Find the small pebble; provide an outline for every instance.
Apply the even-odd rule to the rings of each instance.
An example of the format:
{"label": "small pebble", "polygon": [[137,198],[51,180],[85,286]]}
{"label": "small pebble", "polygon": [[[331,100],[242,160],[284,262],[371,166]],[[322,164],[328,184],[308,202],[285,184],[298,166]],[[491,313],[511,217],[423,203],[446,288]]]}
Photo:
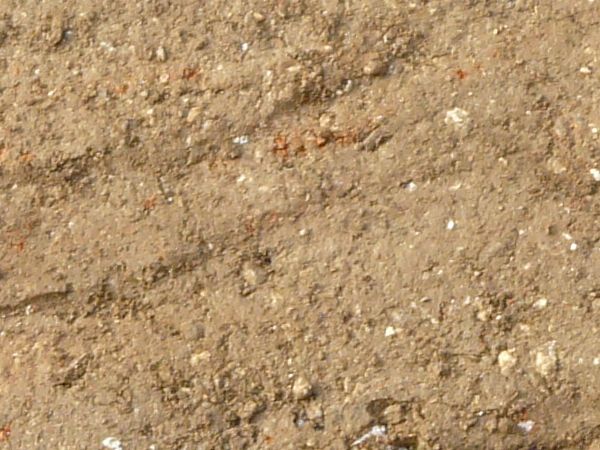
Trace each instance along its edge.
{"label": "small pebble", "polygon": [[312,387],[310,383],[307,379],[300,375],[294,382],[292,389],[293,397],[297,400],[304,400],[310,397],[312,393]]}
{"label": "small pebble", "polygon": [[570,248],[571,251],[576,251],[578,247],[578,246],[575,242],[571,243],[569,248]]}
{"label": "small pebble", "polygon": [[517,358],[512,354],[512,350],[505,350],[500,352],[498,356],[498,365],[500,366],[500,370],[503,375],[508,376],[512,370],[517,363]]}
{"label": "small pebble", "polygon": [[387,428],[383,425],[375,425],[366,433],[356,440],[351,444],[352,447],[361,445],[368,440],[372,438],[384,438],[387,433]]}
{"label": "small pebble", "polygon": [[366,62],[363,68],[363,74],[370,76],[379,76],[383,75],[387,72],[388,68],[387,64],[379,55],[375,54],[369,54]]}
{"label": "small pebble", "polygon": [[189,124],[195,121],[202,113],[202,108],[198,107],[192,107],[188,113],[186,120]]}
{"label": "small pebble", "polygon": [[233,138],[233,142],[234,144],[243,145],[247,144],[249,141],[249,140],[248,136],[244,135],[243,135],[241,136],[240,136]]}
{"label": "small pebble", "polygon": [[395,327],[389,326],[385,328],[384,336],[387,337],[391,337],[396,335],[397,333],[396,329],[394,328]]}
{"label": "small pebble", "polygon": [[460,108],[454,108],[446,112],[445,120],[444,120],[447,125],[452,125],[457,128],[461,128],[465,126],[468,122],[469,116],[468,112]]}
{"label": "small pebble", "polygon": [[113,450],[122,450],[123,448],[121,443],[117,438],[111,437],[106,437],[102,442],[102,446],[108,449]]}
{"label": "small pebble", "polygon": [[161,46],[157,48],[156,53],[156,57],[159,62],[165,62],[167,59],[167,54],[165,49],[163,49],[165,48]]}
{"label": "small pebble", "polygon": [[548,305],[548,300],[545,298],[540,298],[540,299],[534,302],[533,307],[538,310],[543,309]]}
{"label": "small pebble", "polygon": [[258,12],[254,12],[253,15],[254,20],[258,23],[260,23],[264,21],[265,20],[265,16]]}
{"label": "small pebble", "polygon": [[526,433],[527,433],[531,432],[535,424],[536,423],[530,420],[526,420],[528,421],[523,421],[518,423],[517,426],[519,429]]}
{"label": "small pebble", "polygon": [[446,225],[447,230],[453,230],[455,228],[456,224],[454,221],[455,220],[450,219],[447,223],[447,227]]}
{"label": "small pebble", "polygon": [[600,182],[600,170],[596,168],[592,168],[591,170],[590,168],[590,173],[595,181],[598,182]]}
{"label": "small pebble", "polygon": [[556,354],[553,347],[549,346],[547,352],[537,352],[535,360],[535,366],[538,373],[544,377],[548,377],[556,370],[558,361]]}
{"label": "small pebble", "polygon": [[410,181],[405,185],[405,189],[410,192],[414,192],[417,188],[417,186],[414,182]]}

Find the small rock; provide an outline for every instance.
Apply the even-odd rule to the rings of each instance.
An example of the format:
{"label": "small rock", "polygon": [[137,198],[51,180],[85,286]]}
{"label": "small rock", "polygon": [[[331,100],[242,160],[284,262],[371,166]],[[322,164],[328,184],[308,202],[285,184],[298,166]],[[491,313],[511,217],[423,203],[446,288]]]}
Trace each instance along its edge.
{"label": "small rock", "polygon": [[527,433],[531,432],[536,422],[529,420],[526,421],[524,421],[517,423],[517,428],[518,428],[525,433]]}
{"label": "small rock", "polygon": [[312,393],[312,386],[308,380],[302,376],[299,376],[294,382],[292,389],[293,396],[297,400],[304,400],[310,397]]}
{"label": "small rock", "polygon": [[370,54],[367,58],[364,66],[363,67],[363,74],[370,76],[380,76],[385,74],[388,70],[388,66],[386,62],[379,55],[375,54]]}
{"label": "small rock", "polygon": [[445,118],[444,120],[447,125],[452,125],[457,128],[461,128],[468,124],[469,116],[468,112],[460,108],[456,107],[446,112]]}
{"label": "small rock", "polygon": [[253,14],[252,14],[254,19],[257,23],[261,23],[265,20],[265,16],[262,14],[258,12],[253,12]]}
{"label": "small rock", "polygon": [[248,144],[249,140],[249,137],[245,135],[241,135],[243,136],[238,136],[233,138],[233,140],[232,140],[234,144],[243,145]]}
{"label": "small rock", "polygon": [[412,181],[410,181],[404,186],[407,191],[412,192],[416,191],[417,187],[417,185]]}
{"label": "small rock", "polygon": [[112,437],[108,437],[102,440],[102,446],[110,450],[121,450],[123,449],[122,444],[117,438]]}
{"label": "small rock", "polygon": [[167,54],[165,49],[163,49],[165,48],[161,46],[157,48],[156,53],[156,57],[159,62],[165,62],[167,59]]}
{"label": "small rock", "polygon": [[558,360],[553,344],[549,344],[547,351],[541,351],[536,353],[535,363],[536,371],[545,378],[550,376],[557,368]]}
{"label": "small rock", "polygon": [[600,170],[595,168],[591,168],[593,169],[590,169],[590,173],[595,181],[598,182],[600,182]]}
{"label": "small rock", "polygon": [[449,230],[453,230],[455,228],[456,224],[454,221],[455,220],[450,219],[447,223],[446,227],[448,231]]}
{"label": "small rock", "polygon": [[540,310],[545,308],[548,304],[548,300],[545,298],[540,298],[540,299],[534,302],[533,307],[536,309]]}
{"label": "small rock", "polygon": [[366,433],[353,442],[352,441],[351,447],[353,447],[361,445],[367,441],[373,438],[385,438],[387,434],[387,430],[385,425],[375,425]]}
{"label": "small rock", "polygon": [[244,280],[248,286],[254,287],[264,283],[267,278],[267,274],[265,270],[261,267],[253,264],[245,264],[242,271],[242,275]]}
{"label": "small rock", "polygon": [[397,333],[396,329],[394,327],[390,326],[386,327],[384,334],[385,337],[391,337],[396,335]]}
{"label": "small rock", "polygon": [[189,110],[186,120],[189,124],[195,121],[202,113],[202,108],[198,107],[194,107]]}
{"label": "small rock", "polygon": [[507,376],[511,373],[513,368],[517,363],[517,358],[511,353],[515,350],[505,350],[500,352],[498,356],[498,364],[500,368],[502,375]]}

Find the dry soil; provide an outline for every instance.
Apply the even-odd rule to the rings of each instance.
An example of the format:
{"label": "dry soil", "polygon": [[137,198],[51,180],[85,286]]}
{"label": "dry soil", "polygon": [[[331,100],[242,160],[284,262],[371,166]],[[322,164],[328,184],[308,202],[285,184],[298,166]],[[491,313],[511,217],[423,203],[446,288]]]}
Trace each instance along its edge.
{"label": "dry soil", "polygon": [[0,0],[0,449],[404,449],[600,449],[600,0],[453,0]]}

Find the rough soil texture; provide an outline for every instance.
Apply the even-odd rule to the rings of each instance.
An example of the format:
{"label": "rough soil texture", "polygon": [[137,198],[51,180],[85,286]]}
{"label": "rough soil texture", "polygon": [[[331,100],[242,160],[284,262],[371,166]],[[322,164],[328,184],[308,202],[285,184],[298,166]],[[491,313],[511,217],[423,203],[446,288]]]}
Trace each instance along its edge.
{"label": "rough soil texture", "polygon": [[600,122],[600,2],[584,0],[447,1],[437,0],[143,0],[1,0],[0,15],[0,449],[204,449],[600,449]]}

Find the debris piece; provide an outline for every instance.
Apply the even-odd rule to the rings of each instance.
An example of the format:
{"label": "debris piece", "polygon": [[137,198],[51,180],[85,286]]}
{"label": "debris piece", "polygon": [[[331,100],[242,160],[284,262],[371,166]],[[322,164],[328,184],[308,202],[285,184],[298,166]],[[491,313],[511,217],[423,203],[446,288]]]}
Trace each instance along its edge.
{"label": "debris piece", "polygon": [[293,395],[296,400],[304,400],[310,397],[312,393],[312,387],[310,383],[307,379],[300,375],[294,382],[292,390]]}
{"label": "debris piece", "polygon": [[383,425],[375,425],[366,433],[356,440],[351,444],[352,447],[360,445],[372,438],[386,438],[387,428]]}
{"label": "debris piece", "polygon": [[397,334],[397,330],[393,327],[391,326],[389,326],[385,328],[384,336],[387,337],[391,337],[396,335]]}
{"label": "debris piece", "polygon": [[117,438],[111,437],[106,437],[102,442],[103,447],[104,447],[111,450],[123,450],[122,444]]}
{"label": "debris piece", "polygon": [[545,298],[540,298],[540,299],[534,302],[533,307],[536,309],[540,310],[545,308],[548,304],[548,300]]}
{"label": "debris piece", "polygon": [[537,352],[535,360],[536,371],[545,378],[550,376],[557,368],[558,360],[554,346],[555,346],[555,342],[553,342],[548,345],[547,351],[543,351]]}
{"label": "debris piece", "polygon": [[445,120],[444,120],[447,125],[452,125],[457,128],[461,128],[465,126],[469,120],[469,116],[468,112],[460,108],[456,107],[446,112]]}
{"label": "debris piece", "polygon": [[529,420],[525,421],[522,421],[517,424],[517,427],[524,432],[527,433],[531,432],[536,422]]}
{"label": "debris piece", "polygon": [[190,123],[194,122],[196,118],[200,116],[202,113],[202,108],[198,107],[192,107],[188,113],[186,120],[189,124]]}
{"label": "debris piece", "polygon": [[164,47],[160,46],[161,47],[158,47],[155,53],[156,53],[156,57],[159,62],[165,62],[167,59],[167,55],[166,51]]}
{"label": "debris piece", "polygon": [[513,368],[517,363],[517,358],[512,354],[514,350],[505,350],[500,352],[497,359],[499,364],[501,373],[505,376],[509,375]]}
{"label": "debris piece", "polygon": [[233,143],[235,144],[244,145],[248,143],[249,141],[249,137],[245,135],[241,135],[243,136],[240,136],[233,138]]}
{"label": "debris piece", "polygon": [[417,185],[412,181],[410,181],[404,186],[406,190],[410,191],[408,192],[413,192],[417,189]]}

